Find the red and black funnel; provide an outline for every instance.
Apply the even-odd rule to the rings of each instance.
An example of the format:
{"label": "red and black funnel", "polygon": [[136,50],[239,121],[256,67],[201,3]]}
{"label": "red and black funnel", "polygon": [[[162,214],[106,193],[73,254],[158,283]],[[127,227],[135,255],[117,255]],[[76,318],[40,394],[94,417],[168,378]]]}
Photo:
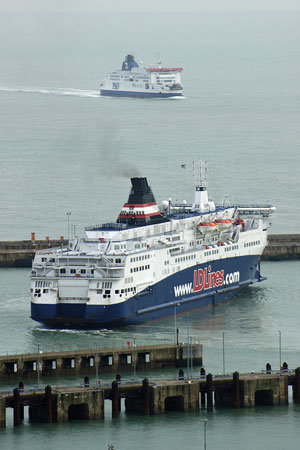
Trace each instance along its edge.
{"label": "red and black funnel", "polygon": [[160,212],[151,189],[145,177],[136,177],[131,179],[132,188],[129,195],[128,202],[123,205],[123,208],[119,215],[117,222],[122,223],[126,223],[130,225],[140,225],[161,222],[162,216]]}

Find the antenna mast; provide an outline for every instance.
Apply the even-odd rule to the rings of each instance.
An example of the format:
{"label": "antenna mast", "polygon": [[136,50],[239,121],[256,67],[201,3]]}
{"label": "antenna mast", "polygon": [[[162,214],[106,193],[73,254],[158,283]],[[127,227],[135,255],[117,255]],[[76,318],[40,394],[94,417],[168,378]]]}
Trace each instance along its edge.
{"label": "antenna mast", "polygon": [[207,188],[207,183],[206,179],[207,173],[207,162],[203,160],[193,162],[193,174],[195,181],[195,183],[196,187],[200,187]]}

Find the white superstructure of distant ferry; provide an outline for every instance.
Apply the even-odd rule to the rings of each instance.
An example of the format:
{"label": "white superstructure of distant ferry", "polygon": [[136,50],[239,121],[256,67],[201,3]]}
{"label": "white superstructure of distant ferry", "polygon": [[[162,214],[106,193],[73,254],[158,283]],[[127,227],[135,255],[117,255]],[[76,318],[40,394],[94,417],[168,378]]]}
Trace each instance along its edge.
{"label": "white superstructure of distant ferry", "polygon": [[193,164],[198,172],[193,203],[172,204],[171,200],[164,201],[159,209],[146,178],[138,177],[131,179],[131,188],[128,200],[124,205],[116,221],[98,226],[86,228],[86,237],[73,239],[67,247],[36,252],[31,275],[31,318],[52,327],[80,327],[97,328],[145,322],[172,315],[175,307],[181,313],[225,302],[242,288],[262,280],[260,272],[260,257],[267,243],[267,233],[275,207],[268,205],[233,205],[225,204],[218,206],[208,198],[205,176],[206,170],[203,162]]}
{"label": "white superstructure of distant ferry", "polygon": [[101,84],[100,90],[100,94],[104,96],[147,97],[156,97],[160,98],[171,97],[181,97],[183,94],[183,87],[181,83],[181,76],[182,68],[173,68],[163,67],[160,62],[154,67],[140,67],[134,59],[133,55],[126,56],[121,69],[108,74]]}

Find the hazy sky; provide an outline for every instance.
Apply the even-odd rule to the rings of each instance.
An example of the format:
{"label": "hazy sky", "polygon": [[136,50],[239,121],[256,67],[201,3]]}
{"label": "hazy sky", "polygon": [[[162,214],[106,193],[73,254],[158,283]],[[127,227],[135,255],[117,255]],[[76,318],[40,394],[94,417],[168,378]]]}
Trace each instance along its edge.
{"label": "hazy sky", "polygon": [[133,11],[142,12],[151,11],[155,12],[180,11],[253,11],[258,10],[283,11],[300,10],[300,0],[113,0],[109,1],[105,0],[0,0],[0,13],[7,12],[26,12],[30,13],[35,12],[102,12]]}

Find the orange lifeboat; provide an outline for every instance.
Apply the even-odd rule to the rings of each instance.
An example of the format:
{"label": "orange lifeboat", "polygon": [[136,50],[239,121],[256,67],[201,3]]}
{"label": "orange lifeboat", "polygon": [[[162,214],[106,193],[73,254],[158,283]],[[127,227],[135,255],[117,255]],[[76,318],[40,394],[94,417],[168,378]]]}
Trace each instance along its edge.
{"label": "orange lifeboat", "polygon": [[207,233],[213,232],[213,231],[217,230],[217,224],[214,222],[200,222],[197,226],[199,231],[204,234]]}
{"label": "orange lifeboat", "polygon": [[233,222],[229,219],[219,219],[215,220],[216,225],[217,223],[218,229],[226,229],[230,227],[231,227],[232,223]]}

